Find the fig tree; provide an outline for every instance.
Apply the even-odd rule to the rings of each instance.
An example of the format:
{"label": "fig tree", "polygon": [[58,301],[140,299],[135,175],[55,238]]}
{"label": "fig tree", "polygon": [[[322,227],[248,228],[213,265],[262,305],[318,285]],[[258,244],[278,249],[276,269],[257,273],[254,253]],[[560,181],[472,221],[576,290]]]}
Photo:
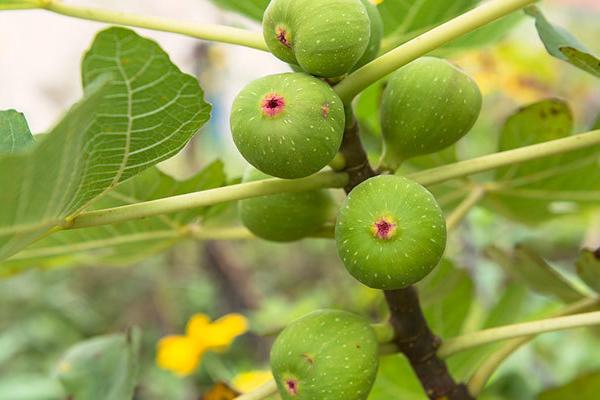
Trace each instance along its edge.
{"label": "fig tree", "polygon": [[419,184],[404,177],[392,175],[381,175],[364,181],[352,190],[339,211],[336,223],[335,234],[338,253],[348,271],[358,280],[369,287],[390,290],[403,288],[422,280],[439,262],[445,249],[446,239],[446,226],[442,211],[431,193]]}
{"label": "fig tree", "polygon": [[[243,224],[258,237],[268,240],[281,242],[298,240],[311,234],[322,228],[331,216],[333,208],[332,198],[326,190],[313,191],[297,193],[284,193],[241,200],[238,205],[239,213]],[[253,168],[249,168],[244,175],[243,182],[272,178],[271,177]]]}
{"label": "fig tree", "polygon": [[253,81],[242,90],[233,103],[230,121],[234,141],[241,154],[251,164],[266,174],[287,179],[306,177],[322,169],[336,154],[340,146],[344,130],[345,116],[342,102],[332,88],[319,79],[303,73],[285,73],[263,77]]}
{"label": "fig tree", "polygon": [[382,131],[384,140],[384,166],[396,169],[402,161],[412,157],[431,153],[444,149],[457,141],[469,131],[477,120],[481,108],[482,98],[477,84],[465,73],[445,60],[431,57],[423,57],[401,68],[391,76],[383,95],[381,110]]}
{"label": "fig tree", "polygon": [[271,350],[271,366],[282,400],[363,400],[367,398],[375,379],[378,363],[378,343],[374,331],[366,320],[359,316],[348,312],[337,310],[320,310],[311,313],[295,321],[280,333]]}
{"label": "fig tree", "polygon": [[343,75],[352,69],[365,52],[369,43],[371,24],[367,11],[361,0],[272,0],[264,13],[263,22],[263,34],[268,47],[275,56],[286,62],[298,65],[305,71],[313,75],[332,78]]}

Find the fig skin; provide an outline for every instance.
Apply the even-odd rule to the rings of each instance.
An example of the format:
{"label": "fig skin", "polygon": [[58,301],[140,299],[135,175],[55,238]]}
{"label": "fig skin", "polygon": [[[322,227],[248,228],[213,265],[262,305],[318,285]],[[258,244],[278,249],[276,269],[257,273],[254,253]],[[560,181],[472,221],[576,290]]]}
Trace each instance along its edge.
{"label": "fig skin", "polygon": [[[328,191],[324,190],[295,193],[284,193],[273,195],[250,198],[239,201],[238,206],[239,215],[244,226],[257,236],[270,241],[285,242],[298,240],[313,234],[329,221],[333,213],[334,205],[333,200]],[[273,178],[251,167],[246,170],[242,182]]]}
{"label": "fig skin", "polygon": [[440,260],[444,252],[446,243],[446,226],[442,211],[431,193],[419,184],[404,177],[392,175],[381,175],[369,179],[356,186],[348,196],[339,211],[336,223],[335,234],[338,253],[346,268],[358,281],[372,288],[388,290],[401,289],[420,281],[433,270]]}
{"label": "fig skin", "polygon": [[271,350],[271,368],[283,400],[366,400],[376,377],[378,363],[378,343],[373,329],[365,319],[355,314],[339,310],[317,310],[293,322],[279,334]]}
{"label": "fig skin", "polygon": [[401,68],[392,75],[384,92],[382,100],[381,113],[382,130],[384,141],[383,165],[396,170],[405,159],[439,151],[455,143],[473,127],[479,115],[482,104],[481,93],[475,81],[458,68],[443,59],[431,57],[423,57]]}
{"label": "fig skin", "polygon": [[362,57],[369,44],[371,25],[367,11],[361,0],[272,0],[265,11],[263,19],[263,34],[267,45],[274,55],[285,62],[298,65],[305,71],[316,76],[331,78],[343,75],[350,71]]}
{"label": "fig skin", "polygon": [[237,148],[246,160],[262,172],[276,177],[289,179],[306,177],[317,172],[328,164],[336,154],[341,144],[345,122],[344,108],[341,100],[329,85],[319,79],[303,73],[285,73],[263,77],[254,81],[243,89],[234,101],[230,119],[232,135]]}
{"label": "fig skin", "polygon": [[370,22],[370,37],[368,46],[363,55],[355,65],[353,71],[363,66],[376,58],[379,52],[384,31],[382,18],[377,6],[373,4],[370,0],[361,0],[367,11]]}

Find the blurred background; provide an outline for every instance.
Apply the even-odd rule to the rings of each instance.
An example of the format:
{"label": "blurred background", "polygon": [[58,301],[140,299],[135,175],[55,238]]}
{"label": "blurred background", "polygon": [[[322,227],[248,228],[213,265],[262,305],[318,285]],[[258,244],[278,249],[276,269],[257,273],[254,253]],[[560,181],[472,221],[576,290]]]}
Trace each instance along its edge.
{"label": "blurred background", "polygon": [[[88,260],[84,268],[54,268],[32,271],[0,280],[0,400],[59,399],[62,391],[52,376],[61,355],[71,346],[89,337],[140,327],[142,336],[140,383],[136,399],[199,399],[218,381],[230,382],[242,372],[268,370],[268,349],[273,336],[289,321],[316,308],[331,307],[356,311],[377,320],[384,317],[385,305],[380,292],[363,287],[348,275],[337,258],[333,241],[310,239],[288,245],[272,244],[260,240],[200,243],[188,241],[130,266],[109,266]],[[510,221],[481,207],[474,210],[464,225],[453,235],[447,261],[439,274],[452,273],[453,279],[440,282],[441,275],[423,284],[423,301],[435,331],[450,337],[475,327],[496,325],[531,318],[560,305],[560,299],[527,289],[523,283],[503,272],[499,254],[489,250],[511,251],[516,244],[526,244],[547,256],[566,279],[571,280],[580,247],[600,247],[600,219],[598,215],[559,218],[534,230]],[[476,78],[485,96],[484,111],[472,133],[458,145],[461,158],[494,152],[499,125],[517,108],[547,97],[566,98],[574,113],[578,132],[592,126],[600,110],[600,86],[597,79],[547,55],[530,19],[522,17],[508,35],[477,49],[461,49],[444,54]],[[82,55],[105,24],[79,20],[40,11],[0,12],[0,109],[14,108],[24,113],[34,133],[47,132],[69,106],[81,96],[79,66]],[[182,70],[197,76],[213,109],[211,120],[182,153],[160,167],[173,176],[184,177],[217,159],[225,160],[227,177],[237,179],[246,165],[232,143],[228,121],[231,102],[241,88],[256,77],[289,70],[287,65],[264,52],[229,45],[215,44],[167,33],[136,29],[139,34],[156,40]],[[583,374],[600,373],[600,330],[547,334],[508,360],[486,393],[487,398],[534,399],[546,390],[562,385]],[[253,332],[237,340],[228,352],[206,354],[197,373],[182,379],[155,366],[155,344],[164,335],[182,332],[191,315],[201,312],[216,318],[232,311],[248,316]],[[208,0],[98,0],[73,3],[202,23],[214,23],[260,29],[256,22],[218,8]],[[575,34],[595,52],[600,52],[600,0],[547,0],[541,3],[547,17]],[[377,399],[424,399],[415,380],[399,357],[387,357],[382,364],[382,373],[372,396]],[[363,140],[375,155],[378,150],[377,122],[365,112]],[[485,351],[450,362],[458,376],[468,376],[475,361],[494,349],[493,345]],[[235,206],[221,212],[219,221],[235,218]]]}

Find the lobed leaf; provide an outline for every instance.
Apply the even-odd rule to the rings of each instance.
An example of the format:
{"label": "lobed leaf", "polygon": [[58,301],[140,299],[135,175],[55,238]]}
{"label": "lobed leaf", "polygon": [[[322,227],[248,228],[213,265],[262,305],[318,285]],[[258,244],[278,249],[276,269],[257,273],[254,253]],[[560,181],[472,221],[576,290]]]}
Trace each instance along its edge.
{"label": "lobed leaf", "polygon": [[[102,226],[57,232],[35,243],[23,251],[0,264],[0,276],[12,275],[33,268],[47,268],[89,265],[126,265],[134,263],[163,250],[186,237],[186,225],[195,220],[204,217],[210,208],[205,207],[193,210],[143,219],[107,226]],[[222,162],[216,161],[186,180],[178,181],[154,167],[121,184],[91,205],[89,209],[100,209],[114,207],[223,186],[226,180]]]}
{"label": "lobed leaf", "polygon": [[528,14],[535,18],[535,25],[542,41],[548,52],[553,56],[569,63],[595,76],[600,78],[600,59],[589,51],[571,34],[563,28],[554,25],[547,20],[538,7],[531,6],[526,9]]}
{"label": "lobed leaf", "polygon": [[168,56],[155,42],[142,38],[132,31],[122,28],[110,28],[99,33],[83,61],[82,72],[85,95],[83,100],[76,104],[46,137],[26,152],[0,156],[0,203],[4,206],[0,210],[0,261],[13,254],[88,207],[99,197],[107,193],[120,183],[178,152],[209,118],[210,107],[203,99],[203,93],[195,78],[180,71],[170,60]]}

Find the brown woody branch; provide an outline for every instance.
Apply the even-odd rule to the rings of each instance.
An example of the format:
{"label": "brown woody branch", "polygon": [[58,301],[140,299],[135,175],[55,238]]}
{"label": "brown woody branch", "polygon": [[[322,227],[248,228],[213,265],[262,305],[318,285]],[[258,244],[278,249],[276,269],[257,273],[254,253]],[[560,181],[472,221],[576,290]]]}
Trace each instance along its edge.
{"label": "brown woody branch", "polygon": [[[403,289],[384,292],[390,311],[390,321],[395,332],[394,342],[400,351],[405,355],[429,398],[433,400],[473,400],[464,384],[455,382],[449,372],[445,362],[435,354],[442,341],[431,331],[423,315],[416,289],[411,286]],[[355,118],[344,134],[341,151],[346,163],[344,170],[349,174],[350,180],[345,189],[348,194],[356,186],[365,180],[377,174],[369,164],[364,148],[360,140],[358,125]]]}

